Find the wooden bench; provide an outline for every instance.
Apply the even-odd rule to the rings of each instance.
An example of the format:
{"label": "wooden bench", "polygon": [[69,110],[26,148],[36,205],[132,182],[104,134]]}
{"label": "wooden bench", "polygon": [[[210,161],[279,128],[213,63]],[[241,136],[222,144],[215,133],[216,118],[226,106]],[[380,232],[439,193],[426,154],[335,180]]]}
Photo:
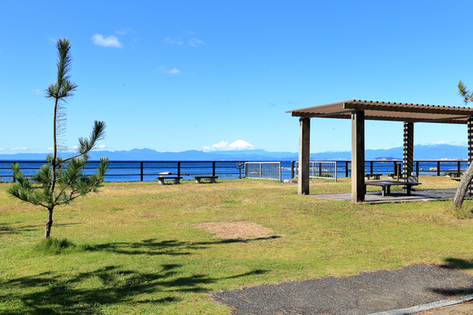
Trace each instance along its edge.
{"label": "wooden bench", "polygon": [[413,185],[414,186],[421,184],[417,182],[402,181],[398,181],[382,180],[381,181],[377,181],[365,182],[365,185],[379,186],[382,187],[382,197],[386,196],[386,194],[390,194],[390,187],[393,186],[405,186],[407,190],[407,193],[408,197],[411,193],[411,189]]}
{"label": "wooden bench", "polygon": [[382,174],[365,174],[365,179],[369,180],[372,176],[374,178],[372,179],[379,180]]}
{"label": "wooden bench", "polygon": [[209,179],[210,181],[210,183],[215,183],[217,178],[219,177],[217,176],[195,176],[194,178],[197,183],[201,183],[201,179]]}
{"label": "wooden bench", "polygon": [[455,178],[462,177],[460,176],[464,173],[460,172],[449,172],[444,176],[449,177],[457,177]]}
{"label": "wooden bench", "polygon": [[165,184],[165,180],[173,180],[174,182],[174,184],[179,184],[182,177],[176,176],[160,176],[155,178],[159,181],[159,184]]}

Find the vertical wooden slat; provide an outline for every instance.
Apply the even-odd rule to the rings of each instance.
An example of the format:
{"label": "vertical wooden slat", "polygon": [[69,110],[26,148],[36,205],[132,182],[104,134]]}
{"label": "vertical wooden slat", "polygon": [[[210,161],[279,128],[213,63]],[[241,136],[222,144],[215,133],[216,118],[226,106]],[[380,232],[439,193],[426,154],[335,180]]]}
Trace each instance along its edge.
{"label": "vertical wooden slat", "polygon": [[470,116],[468,119],[467,125],[468,131],[468,164],[469,166],[473,159],[473,116]]}
{"label": "vertical wooden slat", "polygon": [[404,122],[404,128],[403,151],[403,178],[407,179],[408,177],[412,175],[413,170],[414,144],[414,124],[411,122]]}

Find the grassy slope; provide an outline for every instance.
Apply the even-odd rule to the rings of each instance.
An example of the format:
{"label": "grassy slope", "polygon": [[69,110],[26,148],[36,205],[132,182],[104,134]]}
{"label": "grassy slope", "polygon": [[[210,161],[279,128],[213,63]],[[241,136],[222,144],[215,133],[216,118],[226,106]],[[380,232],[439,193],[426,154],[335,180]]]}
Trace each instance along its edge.
{"label": "grassy slope", "polygon": [[[52,237],[66,238],[78,245],[86,246],[86,250],[57,255],[47,255],[33,250],[44,234],[45,211],[9,198],[5,192],[9,184],[0,184],[0,314],[47,314],[51,313],[130,314],[229,314],[229,308],[208,301],[208,292],[257,285],[327,276],[342,276],[380,269],[392,269],[413,263],[434,262],[438,263],[453,262],[470,267],[473,227],[472,220],[459,220],[454,216],[449,202],[439,202],[373,205],[358,205],[320,200],[296,194],[298,187],[275,182],[244,180],[229,180],[210,185],[185,182],[180,185],[159,185],[153,182],[135,183],[107,183],[99,194],[89,196],[55,212]],[[273,229],[277,238],[258,239],[248,241],[219,239],[195,227],[199,222],[251,221]],[[350,191],[349,181],[345,179],[337,183],[329,182],[312,184],[311,192],[331,192]],[[444,178],[424,177],[422,188],[456,186],[454,182]]]}

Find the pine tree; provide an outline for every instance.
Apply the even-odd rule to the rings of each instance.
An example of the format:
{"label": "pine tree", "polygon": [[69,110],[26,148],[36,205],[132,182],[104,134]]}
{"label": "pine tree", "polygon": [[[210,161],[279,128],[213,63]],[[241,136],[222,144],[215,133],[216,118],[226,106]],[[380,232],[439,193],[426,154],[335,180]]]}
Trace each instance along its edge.
{"label": "pine tree", "polygon": [[108,158],[101,158],[95,174],[85,175],[83,171],[89,157],[88,153],[95,147],[96,143],[104,137],[105,123],[101,121],[95,121],[92,131],[88,139],[79,137],[79,149],[77,154],[72,157],[64,159],[58,156],[58,149],[64,149],[63,145],[58,139],[65,133],[65,101],[72,96],[78,85],[70,80],[68,73],[71,67],[70,44],[69,39],[59,39],[56,46],[58,51],[57,72],[57,82],[52,84],[45,90],[47,98],[54,100],[53,128],[53,153],[46,157],[47,164],[43,165],[33,177],[27,179],[21,171],[17,162],[11,165],[15,182],[8,190],[9,194],[23,201],[46,208],[48,212],[44,239],[49,239],[51,232],[53,211],[56,206],[68,204],[75,199],[90,192],[95,192],[102,185],[107,166]]}

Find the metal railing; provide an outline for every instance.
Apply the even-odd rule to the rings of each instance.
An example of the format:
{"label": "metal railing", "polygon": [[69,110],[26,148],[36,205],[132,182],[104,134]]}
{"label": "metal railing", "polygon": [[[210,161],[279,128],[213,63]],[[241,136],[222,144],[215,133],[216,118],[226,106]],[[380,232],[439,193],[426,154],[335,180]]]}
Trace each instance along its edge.
{"label": "metal railing", "polygon": [[[109,168],[106,174],[105,181],[154,181],[161,172],[170,172],[174,175],[178,175],[190,180],[194,176],[202,175],[217,176],[221,179],[241,178],[241,176],[251,177],[245,173],[246,166],[245,161],[109,161]],[[468,160],[416,160],[413,166],[413,175],[435,175],[439,176],[451,173],[463,173],[468,166]],[[44,160],[5,160],[0,162],[0,181],[13,181],[10,164],[14,162],[18,163],[25,176],[33,176],[41,166],[45,164]],[[384,176],[396,173],[396,169],[403,166],[401,160],[370,160],[365,162],[365,174],[380,174]],[[336,170],[331,177],[326,177],[325,166],[320,167],[312,166],[312,176],[318,176],[324,178],[338,178],[351,176],[351,161],[318,161],[317,163],[332,163],[336,164]],[[271,175],[270,179],[279,179],[279,171],[281,171],[281,179],[296,178],[296,167],[297,161],[282,161],[280,165],[276,175]],[[84,172],[88,174],[94,173],[99,161],[89,161]]]}
{"label": "metal railing", "polygon": [[[338,176],[337,165],[337,161],[310,161],[309,168],[309,178],[315,178],[332,179],[337,181]],[[298,165],[298,161],[295,161],[295,177],[298,177],[299,168]]]}
{"label": "metal railing", "polygon": [[264,179],[272,179],[282,181],[281,162],[245,162],[245,178]]}
{"label": "metal railing", "polygon": [[[468,168],[468,160],[415,160],[413,167],[413,175],[417,176],[424,175],[433,175],[438,176],[447,175],[450,173],[462,173]],[[397,176],[397,170],[402,168],[403,161],[399,160],[370,160],[365,162],[365,174],[380,174],[384,176],[392,175]],[[329,161],[335,163],[336,163],[336,172],[338,178],[351,176],[351,161]],[[291,161],[291,178],[295,178],[297,174],[297,169],[296,167],[297,161]]]}
{"label": "metal railing", "polygon": [[[154,180],[162,173],[169,172],[177,176],[181,176],[185,179],[192,179],[193,176],[201,176],[205,175],[212,176],[218,176],[223,179],[228,178],[241,178],[241,170],[238,166],[246,161],[109,161],[109,166],[105,176],[105,181],[150,181]],[[19,163],[20,169],[27,177],[33,176],[42,165],[46,164],[46,161],[31,160],[15,161],[12,160],[8,161],[0,161],[0,181],[12,181],[13,177],[10,165],[14,162]],[[89,161],[84,169],[84,174],[91,174],[95,172],[100,161]]]}

